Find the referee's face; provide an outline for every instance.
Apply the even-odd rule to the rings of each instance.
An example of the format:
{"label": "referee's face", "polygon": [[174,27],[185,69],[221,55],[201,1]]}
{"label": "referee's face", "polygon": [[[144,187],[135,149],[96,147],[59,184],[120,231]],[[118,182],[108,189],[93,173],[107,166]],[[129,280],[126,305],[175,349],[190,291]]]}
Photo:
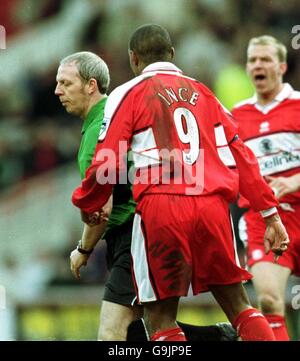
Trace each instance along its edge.
{"label": "referee's face", "polygon": [[60,65],[58,69],[56,78],[57,84],[55,89],[55,93],[59,98],[60,101],[65,108],[68,113],[78,116],[82,118],[86,115],[86,111],[88,107],[89,98],[86,85],[80,77],[77,67],[73,62],[69,64],[64,64]]}

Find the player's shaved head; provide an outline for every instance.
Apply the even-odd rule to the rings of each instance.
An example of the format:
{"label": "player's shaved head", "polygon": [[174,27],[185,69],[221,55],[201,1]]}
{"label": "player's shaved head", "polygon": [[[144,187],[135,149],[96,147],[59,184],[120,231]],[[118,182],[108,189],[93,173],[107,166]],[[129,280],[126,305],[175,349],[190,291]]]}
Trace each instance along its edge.
{"label": "player's shaved head", "polygon": [[145,24],[147,25],[140,26],[132,35],[129,42],[129,49],[135,52],[144,64],[150,64],[159,61],[168,61],[172,60],[173,54],[173,49],[171,39],[169,34],[167,30],[160,25],[152,24]]}

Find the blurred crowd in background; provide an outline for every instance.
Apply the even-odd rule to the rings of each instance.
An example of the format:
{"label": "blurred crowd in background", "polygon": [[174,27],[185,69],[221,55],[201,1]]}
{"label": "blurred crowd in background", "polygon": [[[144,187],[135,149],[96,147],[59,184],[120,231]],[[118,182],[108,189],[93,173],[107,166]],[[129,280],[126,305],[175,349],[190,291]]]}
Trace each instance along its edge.
{"label": "blurred crowd in background", "polygon": [[[172,36],[176,52],[175,63],[189,74],[197,78],[215,91],[223,103],[228,107],[253,92],[244,75],[245,50],[249,39],[254,35],[270,34],[279,38],[287,45],[289,52],[289,71],[286,78],[296,87],[300,84],[300,63],[296,60],[299,54],[290,47],[292,26],[296,24],[300,17],[300,10],[296,0],[281,1],[249,0],[172,0],[165,1],[153,0],[148,2],[137,0],[84,0],[93,8],[92,15],[80,31],[73,51],[87,50],[95,52],[104,58],[109,66],[112,80],[110,90],[132,77],[128,64],[127,53],[127,43],[129,35],[135,27],[148,22],[158,22],[168,28]],[[37,71],[34,67],[26,67],[11,88],[9,84],[0,88],[0,191],[15,183],[57,167],[64,163],[74,161],[78,146],[81,122],[67,115],[54,94],[56,70],[60,59]],[[75,5],[75,0],[1,0],[0,23],[5,26],[7,38],[7,48],[14,45],[20,36],[34,31],[40,24],[51,20]],[[26,52],[24,56],[31,56]],[[1,72],[7,71],[2,68]]]}
{"label": "blurred crowd in background", "polygon": [[[215,92],[224,105],[230,108],[238,101],[250,96],[253,90],[244,71],[247,44],[250,38],[257,35],[268,34],[279,38],[287,45],[289,70],[286,78],[296,89],[300,89],[300,72],[299,51],[291,49],[292,27],[300,20],[300,9],[298,0],[149,0],[1,0],[0,9],[0,24],[6,28],[6,49],[0,51],[0,194],[37,176],[75,162],[81,135],[82,121],[67,114],[54,94],[56,73],[60,59],[74,51],[93,51],[102,57],[110,67],[111,81],[109,92],[117,86],[133,77],[128,64],[127,43],[131,32],[141,24],[155,22],[165,26],[171,34],[176,52],[175,63],[185,72],[203,82]],[[76,245],[76,237],[71,231],[68,239],[64,241],[65,247],[57,254],[48,255],[40,253],[37,257],[40,262],[44,258],[56,265],[48,279],[49,283],[75,283],[68,268],[69,251]],[[93,256],[85,275],[87,282],[104,282],[106,275],[103,246]],[[51,32],[74,26],[74,31],[62,38],[55,35],[51,39]],[[6,270],[13,269],[14,259],[6,259]],[[50,40],[46,42],[40,39],[46,31]],[[76,236],[80,237],[80,226]],[[35,45],[34,51],[29,47]],[[75,183],[79,183],[79,176]]]}

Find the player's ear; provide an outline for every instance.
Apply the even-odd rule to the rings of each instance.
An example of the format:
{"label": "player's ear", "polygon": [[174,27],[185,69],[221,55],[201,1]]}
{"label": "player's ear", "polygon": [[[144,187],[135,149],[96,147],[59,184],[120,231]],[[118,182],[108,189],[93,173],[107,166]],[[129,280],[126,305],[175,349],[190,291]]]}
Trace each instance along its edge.
{"label": "player's ear", "polygon": [[175,55],[175,51],[174,47],[171,47],[170,51],[171,61],[173,59]]}
{"label": "player's ear", "polygon": [[130,63],[136,67],[138,66],[139,62],[138,56],[137,55],[133,50],[129,50]]}
{"label": "player's ear", "polygon": [[288,66],[287,63],[283,63],[285,62],[281,63],[280,64],[280,70],[282,75],[284,75],[287,71]]}

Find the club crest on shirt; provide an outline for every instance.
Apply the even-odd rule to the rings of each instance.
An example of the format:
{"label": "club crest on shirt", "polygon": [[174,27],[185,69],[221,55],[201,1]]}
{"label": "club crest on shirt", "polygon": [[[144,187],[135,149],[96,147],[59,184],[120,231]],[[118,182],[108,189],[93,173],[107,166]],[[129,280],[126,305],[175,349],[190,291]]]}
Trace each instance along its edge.
{"label": "club crest on shirt", "polygon": [[274,150],[273,144],[271,140],[267,138],[265,138],[260,141],[259,146],[260,151],[264,154],[270,154],[275,151]]}

